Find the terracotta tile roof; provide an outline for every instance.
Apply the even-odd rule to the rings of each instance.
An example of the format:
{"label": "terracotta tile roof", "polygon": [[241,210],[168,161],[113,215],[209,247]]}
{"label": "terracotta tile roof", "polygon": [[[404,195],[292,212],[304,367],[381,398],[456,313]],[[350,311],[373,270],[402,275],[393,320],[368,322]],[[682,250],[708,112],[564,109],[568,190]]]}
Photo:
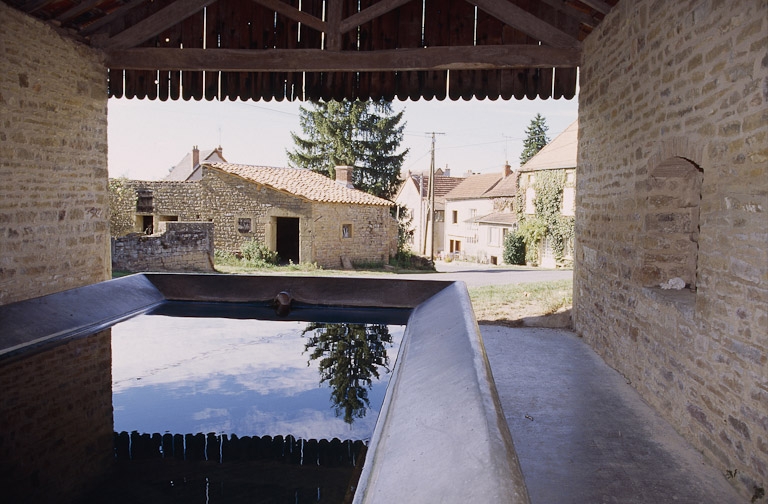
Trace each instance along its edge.
{"label": "terracotta tile roof", "polygon": [[[455,177],[436,175],[435,178],[435,198],[440,199],[453,189],[465,179],[462,177]],[[421,192],[422,197],[425,198],[429,196],[429,183],[430,175],[411,174],[410,178],[410,182],[413,183],[417,190],[418,190],[420,183],[420,178],[423,178],[423,184]]]}
{"label": "terracotta tile roof", "polygon": [[204,165],[206,167],[220,170],[277,190],[282,191],[313,201],[329,203],[392,206],[392,202],[355,189],[351,189],[321,174],[306,169],[244,165],[228,163],[213,163]]}
{"label": "terracotta tile roof", "polygon": [[519,170],[523,172],[551,169],[556,169],[575,168],[577,164],[578,140],[578,119],[570,125],[559,135],[544,147],[526,163]]}
{"label": "terracotta tile roof", "polygon": [[488,197],[488,193],[502,180],[502,175],[497,173],[491,173],[487,174],[475,174],[466,178],[445,196],[445,200],[468,199],[475,199]]}
{"label": "terracotta tile roof", "polygon": [[516,195],[518,187],[518,178],[516,173],[512,173],[504,178],[485,195],[488,197],[494,198],[505,197],[512,197]]}

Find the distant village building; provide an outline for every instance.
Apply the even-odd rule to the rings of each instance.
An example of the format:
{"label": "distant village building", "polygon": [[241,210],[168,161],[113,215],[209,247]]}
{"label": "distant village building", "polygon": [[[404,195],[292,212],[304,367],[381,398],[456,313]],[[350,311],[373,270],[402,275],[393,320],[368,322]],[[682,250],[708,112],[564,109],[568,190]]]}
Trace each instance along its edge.
{"label": "distant village building", "polygon": [[203,151],[199,150],[198,146],[194,146],[191,152],[187,153],[176,165],[172,167],[164,179],[173,181],[200,180],[200,173],[198,169],[202,163],[226,163],[227,161],[223,155],[223,149],[220,145],[217,148]]}
{"label": "distant village building", "polygon": [[501,173],[471,174],[445,196],[445,211],[446,215],[445,236],[447,248],[444,252],[444,256],[449,255],[453,258],[481,262],[490,262],[491,259],[485,246],[486,239],[481,240],[480,221],[482,217],[495,213],[493,190],[504,180],[514,176],[507,164]]}
{"label": "distant village building", "polygon": [[[571,220],[571,230],[575,211],[575,196],[578,143],[578,121],[574,121],[559,135],[544,147],[520,168],[518,176],[518,190],[520,195],[518,199],[524,207],[520,209],[524,219],[535,216],[537,212],[535,205],[537,179],[539,183],[557,184],[561,194],[560,215]],[[556,252],[552,235],[548,232],[539,244],[538,257],[540,266],[551,268],[556,267],[559,262],[573,263],[573,235],[566,239],[560,257]]]}
{"label": "distant village building", "polygon": [[430,198],[429,191],[430,179],[429,175],[409,173],[395,196],[395,202],[398,206],[406,208],[410,222],[410,229],[413,231],[408,248],[414,253],[423,255],[440,254],[445,248],[445,195],[463,181],[464,177],[451,177],[449,168],[444,170],[440,169],[435,170],[434,185],[434,193],[435,207],[433,222],[429,212]]}
{"label": "distant village building", "polygon": [[201,221],[213,223],[215,249],[237,253],[246,240],[256,240],[279,254],[282,261],[314,263],[327,268],[337,268],[347,264],[379,262],[385,263],[397,252],[397,221],[389,214],[393,203],[350,187],[352,176],[352,167],[336,167],[337,181],[306,169],[255,166],[226,163],[200,163],[188,174],[186,180],[129,181],[128,185],[137,192],[136,207],[121,210],[135,215],[135,231],[150,232],[161,222],[176,221]]}

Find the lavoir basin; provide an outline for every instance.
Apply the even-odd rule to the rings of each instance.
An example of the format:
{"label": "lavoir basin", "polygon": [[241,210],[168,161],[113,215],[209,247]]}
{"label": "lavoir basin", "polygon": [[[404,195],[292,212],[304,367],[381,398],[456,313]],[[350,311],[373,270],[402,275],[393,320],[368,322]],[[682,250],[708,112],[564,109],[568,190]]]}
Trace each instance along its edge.
{"label": "lavoir basin", "polygon": [[[4,390],[0,405],[0,483],[13,502],[75,502],[92,493],[121,465],[139,466],[175,486],[203,493],[207,502],[250,502],[247,492],[253,480],[275,483],[285,478],[310,478],[309,495],[281,495],[281,502],[490,502],[527,503],[528,499],[509,431],[503,415],[464,283],[451,282],[323,277],[138,274],[0,307],[0,377]],[[153,317],[185,319],[181,336],[213,321],[300,320],[363,331],[358,340],[375,340],[365,328],[406,324],[394,362],[376,361],[392,374],[380,405],[363,414],[353,408],[351,415],[375,420],[372,433],[344,436],[333,430],[313,436],[310,429],[293,433],[250,435],[248,424],[238,435],[230,424],[207,425],[208,433],[127,432],[118,427],[124,408],[113,396],[112,328]],[[303,328],[305,359],[318,349],[317,334]],[[144,329],[132,351],[154,358]],[[184,416],[183,408],[161,400],[171,413],[164,425]],[[211,487],[227,471],[238,485]],[[349,391],[337,382],[328,392],[349,400]],[[336,413],[344,419],[351,411],[335,400]],[[179,479],[179,469],[193,475],[194,485]],[[341,480],[341,490],[329,490],[326,481]],[[228,409],[212,407],[205,411],[213,418]],[[326,370],[336,360],[320,351],[318,360],[326,359]],[[223,343],[200,353],[223,351]],[[121,345],[131,348],[130,339],[120,335]],[[184,348],[184,354],[196,356],[194,348]],[[299,474],[297,466],[309,466]],[[372,387],[369,399],[377,395]]]}

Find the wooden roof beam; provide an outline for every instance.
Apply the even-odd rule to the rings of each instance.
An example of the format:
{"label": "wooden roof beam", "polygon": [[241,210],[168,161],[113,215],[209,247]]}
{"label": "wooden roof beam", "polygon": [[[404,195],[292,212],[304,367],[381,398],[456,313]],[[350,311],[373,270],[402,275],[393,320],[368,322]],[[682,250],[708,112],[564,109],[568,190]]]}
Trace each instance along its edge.
{"label": "wooden roof beam", "polygon": [[177,24],[217,0],[178,0],[149,17],[112,37],[104,40],[97,39],[92,42],[95,46],[105,49],[125,49],[134,47],[169,28]]}
{"label": "wooden roof beam", "polygon": [[327,28],[327,24],[322,20],[312,15],[302,11],[290,5],[284,3],[279,0],[252,0],[256,3],[273,10],[278,13],[294,21],[302,23],[302,24],[321,32],[326,32]]}
{"label": "wooden roof beam", "polygon": [[89,36],[98,32],[105,26],[125,16],[130,10],[146,1],[147,0],[132,0],[125,3],[121,6],[107,13],[102,17],[84,27],[79,33],[84,36]]}
{"label": "wooden roof beam", "polygon": [[528,68],[577,67],[580,63],[581,51],[576,48],[556,48],[539,45],[485,45],[418,48],[374,51],[335,51],[316,49],[278,49],[256,50],[239,49],[155,48],[138,48],[107,51],[107,63],[108,68],[139,70],[253,72],[369,72],[443,70],[470,70]]}
{"label": "wooden roof beam", "polygon": [[604,15],[608,14],[612,9],[611,5],[610,5],[605,2],[601,0],[579,0],[584,4],[599,12]]}
{"label": "wooden roof beam", "polygon": [[345,33],[354,29],[403,5],[414,0],[382,0],[344,19],[340,25],[340,32]]}
{"label": "wooden roof beam", "polygon": [[577,22],[593,28],[600,22],[598,20],[586,13],[581,11],[561,0],[541,0],[546,4],[558,11],[571,18]]}
{"label": "wooden roof beam", "polygon": [[505,0],[466,0],[470,3],[475,5],[482,10],[506,24],[548,45],[556,47],[574,47],[578,48],[582,45],[577,39],[556,28],[530,13]]}

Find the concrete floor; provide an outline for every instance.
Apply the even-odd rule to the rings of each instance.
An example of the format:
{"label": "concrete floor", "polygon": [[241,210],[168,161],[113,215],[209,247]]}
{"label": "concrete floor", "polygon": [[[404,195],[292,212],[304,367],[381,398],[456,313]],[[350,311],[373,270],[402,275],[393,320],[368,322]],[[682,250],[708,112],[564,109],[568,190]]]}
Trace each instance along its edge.
{"label": "concrete floor", "polygon": [[513,438],[532,504],[569,504],[617,503],[648,504],[667,503],[714,504],[747,503],[733,489],[722,474],[715,469],[666,422],[646,404],[620,374],[605,364],[586,343],[569,330],[480,326],[484,342],[502,404]]}

